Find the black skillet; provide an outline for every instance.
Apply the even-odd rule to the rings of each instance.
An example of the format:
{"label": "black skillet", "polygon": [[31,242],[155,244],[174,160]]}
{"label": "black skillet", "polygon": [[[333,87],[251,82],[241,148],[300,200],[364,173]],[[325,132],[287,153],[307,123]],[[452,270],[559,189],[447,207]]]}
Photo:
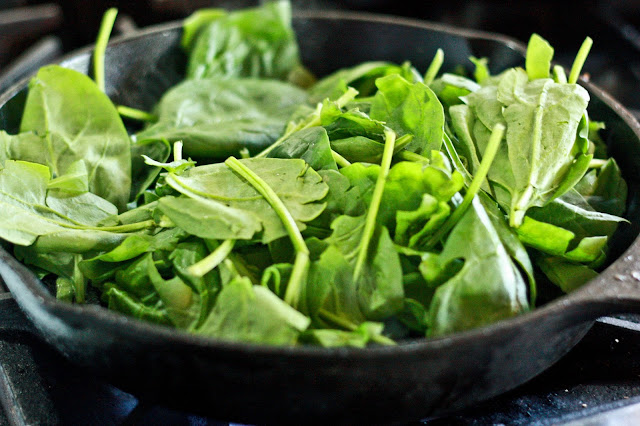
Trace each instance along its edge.
{"label": "black skillet", "polygon": [[[395,347],[356,349],[324,349],[312,347],[269,347],[211,340],[134,320],[97,306],[78,306],[57,301],[37,278],[4,250],[0,251],[0,273],[16,300],[45,340],[81,367],[144,399],[213,416],[227,421],[257,423],[398,423],[451,412],[505,392],[529,380],[558,360],[583,337],[595,319],[606,314],[640,311],[640,241],[634,241],[640,221],[636,187],[640,179],[640,126],[622,106],[593,85],[582,82],[591,94],[590,116],[608,123],[607,139],[612,153],[620,163],[631,190],[627,219],[633,222],[617,234],[616,259],[601,275],[577,291],[544,305],[530,313],[483,328],[438,339],[410,341]],[[488,57],[493,71],[523,63],[523,45],[504,37],[407,19],[340,12],[306,12],[293,18],[305,64],[318,75],[366,60],[410,61],[423,71],[439,46],[445,53],[445,69],[468,62],[468,56]],[[180,23],[156,27],[113,41],[107,52],[107,91],[116,103],[149,110],[163,92],[182,77],[185,59],[179,48]],[[0,96],[0,125],[11,132],[17,131],[26,92],[26,80]],[[88,73],[91,50],[85,49],[64,59],[63,65]]]}

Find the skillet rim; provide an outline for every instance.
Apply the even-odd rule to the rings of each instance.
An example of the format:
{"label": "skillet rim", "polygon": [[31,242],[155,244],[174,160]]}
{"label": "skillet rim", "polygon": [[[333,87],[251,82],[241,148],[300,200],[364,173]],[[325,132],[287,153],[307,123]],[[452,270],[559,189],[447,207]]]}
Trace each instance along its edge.
{"label": "skillet rim", "polygon": [[[537,321],[548,315],[556,315],[560,320],[570,305],[597,304],[612,302],[605,296],[599,295],[597,291],[608,281],[614,281],[616,270],[623,266],[624,259],[640,251],[640,236],[637,236],[627,249],[595,278],[576,291],[559,297],[541,306],[523,314],[487,325],[449,335],[400,342],[395,346],[374,346],[363,348],[344,347],[328,348],[308,345],[296,346],[280,346],[221,340],[189,333],[185,331],[142,321],[107,309],[98,305],[79,305],[57,300],[34,274],[0,246],[0,275],[4,277],[7,266],[20,276],[21,289],[30,293],[26,296],[34,298],[39,302],[38,308],[57,318],[93,320],[101,327],[113,328],[120,335],[142,336],[158,342],[192,346],[202,349],[275,356],[333,359],[339,358],[370,359],[395,358],[400,355],[409,356],[475,341],[490,335],[520,328],[525,324]],[[338,20],[352,20],[422,28],[465,38],[494,41],[523,54],[527,49],[520,41],[502,34],[458,27],[424,20],[376,13],[332,10],[294,10],[293,19]],[[640,124],[629,111],[605,91],[581,78],[580,83],[609,107],[628,125],[640,142]],[[107,46],[111,46],[165,32],[179,30],[182,26],[182,20],[153,25],[131,34],[114,37]],[[21,79],[0,94],[0,108],[27,86],[32,74]],[[58,64],[93,52],[93,44],[65,54],[53,63]],[[574,320],[575,324],[587,322],[598,317],[600,313],[593,313],[585,319]],[[12,292],[12,284],[6,283]],[[27,316],[32,315],[26,310]]]}

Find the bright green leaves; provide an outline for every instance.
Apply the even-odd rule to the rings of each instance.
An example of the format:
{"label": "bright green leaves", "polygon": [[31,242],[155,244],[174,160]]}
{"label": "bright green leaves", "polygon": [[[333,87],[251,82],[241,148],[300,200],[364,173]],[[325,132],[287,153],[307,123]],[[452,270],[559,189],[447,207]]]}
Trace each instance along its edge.
{"label": "bright green leaves", "polygon": [[[510,224],[518,227],[527,211],[531,206],[542,206],[560,194],[559,189],[567,190],[565,180],[584,174],[590,158],[585,150],[574,151],[578,126],[584,114],[588,100],[588,93],[581,86],[555,83],[550,79],[539,79],[530,82],[524,71],[513,69],[503,74],[497,87],[489,86],[466,96],[467,106],[454,107],[456,112],[452,114],[454,126],[470,157],[481,156],[490,132],[497,123],[504,124],[507,128],[504,146],[500,149],[489,173],[489,179],[507,190],[510,195],[499,200],[509,212]],[[470,147],[470,141],[475,142],[476,150]],[[466,111],[470,111],[474,117],[469,116]]]}
{"label": "bright green leaves", "polygon": [[245,77],[271,78],[285,80],[300,66],[298,48],[291,25],[291,7],[288,1],[266,2],[262,7],[226,13],[219,10],[210,11],[205,14],[201,12],[186,22],[183,44],[189,51],[189,58],[186,77],[195,79],[214,78]]}
{"label": "bright green leaves", "polygon": [[516,68],[508,70],[489,80],[486,85],[463,98],[465,105],[451,107],[453,127],[461,143],[465,155],[474,167],[481,156],[489,134],[495,125],[500,123],[506,126],[505,142],[498,154],[489,173],[489,179],[501,189],[495,189],[498,200],[509,213],[510,224],[515,227],[520,226],[528,209],[534,206],[542,206],[571,188],[585,173],[592,157],[588,152],[589,144],[577,132],[583,127],[589,96],[585,89],[575,84],[560,83],[548,78],[553,49],[539,36],[533,35],[527,53],[527,70]]}
{"label": "bright green leaves", "polygon": [[370,113],[371,118],[385,121],[386,125],[394,129],[400,137],[410,133],[414,139],[407,145],[406,149],[419,154],[428,154],[433,150],[439,150],[442,144],[444,121],[445,121],[443,107],[431,89],[422,82],[411,83],[399,75],[395,74],[376,80],[378,91],[372,101]]}
{"label": "bright green leaves", "polygon": [[298,106],[306,101],[306,93],[297,87],[280,81],[260,79],[231,79],[222,79],[187,80],[170,89],[163,97],[155,108],[159,120],[136,135],[137,141],[152,140],[182,141],[185,155],[210,160],[222,160],[231,155],[238,155],[245,147],[250,153],[255,154],[275,141],[283,131],[289,117]]}
{"label": "bright green leaves", "polygon": [[99,240],[102,235],[97,226],[100,222],[116,215],[118,210],[111,204],[90,193],[83,193],[79,195],[66,193],[58,189],[49,189],[48,185],[51,181],[48,167],[35,163],[21,162],[8,160],[0,173],[0,236],[4,239],[18,245],[32,245],[40,236],[75,232],[80,239],[83,230],[94,234]]}
{"label": "bright green leaves", "polygon": [[[565,290],[577,287],[579,281],[593,275],[589,268],[601,265],[608,251],[608,241],[623,220],[626,186],[613,159],[606,159],[606,150],[597,132],[602,126],[598,123],[590,124],[586,110],[590,95],[576,83],[582,66],[591,45],[591,39],[587,38],[578,53],[569,79],[557,65],[550,74],[553,49],[544,39],[534,33],[529,42],[526,58],[526,69],[514,68],[484,80],[479,87],[460,99],[464,102],[450,107],[451,127],[455,135],[454,145],[465,160],[469,171],[474,174],[478,169],[492,129],[499,124],[506,126],[506,135],[488,173],[488,182],[482,188],[498,202],[506,213],[510,226],[517,229],[518,238],[528,246],[542,272]],[[578,279],[567,276],[574,269]]]}
{"label": "bright green leaves", "polygon": [[[353,321],[359,317],[371,320],[381,320],[398,312],[401,307],[404,294],[402,284],[402,271],[399,258],[393,247],[393,243],[386,228],[377,225],[369,232],[365,227],[365,219],[361,217],[341,216],[332,223],[333,233],[327,241],[330,245],[336,247],[350,266],[352,285],[356,294],[347,297],[356,301],[360,315],[354,315]],[[358,255],[362,249],[367,253],[362,265],[358,268]],[[365,232],[371,233],[369,237],[365,238]]]}
{"label": "bright green leaves", "polygon": [[435,291],[429,312],[429,335],[434,336],[446,334],[491,323],[501,319],[508,318],[528,310],[527,285],[502,244],[499,237],[480,203],[476,200],[452,231],[437,258],[437,263],[446,275],[449,263],[462,261],[462,265],[458,271]]}
{"label": "bright green leaves", "polygon": [[305,330],[309,324],[309,319],[286,304],[265,287],[252,285],[247,278],[237,278],[225,286],[219,295],[217,302],[209,316],[196,333],[227,340],[278,345],[291,345],[296,343],[300,332]]}
{"label": "bright green leaves", "polygon": [[[341,69],[315,82],[301,65],[290,19],[290,3],[283,1],[231,12],[215,9],[200,11],[185,20],[182,45],[189,56],[186,79],[165,93],[151,114],[119,108],[122,113],[147,122],[130,140],[115,107],[91,79],[56,66],[43,67],[31,84],[19,135],[0,134],[0,238],[13,245],[15,255],[56,288],[58,298],[79,303],[95,300],[123,314],[214,339],[262,344],[340,346],[392,345],[399,339],[443,335],[482,326],[529,311],[550,282],[569,292],[597,274],[626,207],[627,188],[615,161],[606,157],[606,145],[596,132],[604,125],[589,120],[587,91],[575,84],[590,44],[583,45],[569,77],[557,66],[550,72],[553,48],[537,34],[530,39],[525,66],[490,75],[487,58],[470,58],[475,70],[470,78],[446,71],[438,77],[446,53],[439,49],[424,74],[409,64],[372,61]],[[99,60],[106,37],[102,31]]]}
{"label": "bright green leaves", "polygon": [[106,95],[99,90],[93,81],[83,74],[54,65],[50,65],[41,69],[30,83],[28,95],[20,128],[21,132],[33,132],[41,138],[37,142],[33,139],[28,153],[25,146],[20,149],[21,155],[12,158],[36,162],[49,166],[54,177],[65,174],[70,165],[80,160],[84,160],[88,173],[90,191],[114,204],[122,210],[129,199],[131,184],[131,169],[130,140],[125,128],[114,106]]}
{"label": "bright green leaves", "polygon": [[[246,237],[260,225],[263,231],[260,240],[265,244],[287,235],[286,230],[276,213],[258,191],[245,180],[222,163],[191,168],[180,175],[170,174],[166,177],[167,183],[175,190],[198,201],[188,201],[189,205],[198,206],[201,212],[209,212],[205,217],[205,221],[210,220],[212,225],[217,222],[222,232],[218,234],[200,225],[189,214],[181,215],[179,211],[180,200],[172,201],[162,201],[159,208],[174,220],[177,226],[192,229],[200,227],[203,231],[196,231],[201,237],[218,239],[237,238],[244,232]],[[255,158],[239,161],[245,164],[275,191],[302,230],[304,229],[304,223],[314,219],[323,211],[324,205],[318,202],[324,198],[328,189],[321,176],[300,159]],[[170,211],[173,203],[179,210]]]}
{"label": "bright green leaves", "polygon": [[[551,80],[538,80],[525,84],[522,79],[506,74],[498,89],[498,100],[503,106],[503,116],[507,126],[506,142],[508,147],[510,164],[514,173],[514,184],[510,187],[512,199],[510,215],[511,223],[517,226],[521,221],[529,207],[542,205],[559,195],[557,191],[576,163],[584,175],[590,157],[584,151],[572,156],[572,149],[575,143],[578,126],[584,114],[589,98],[588,93],[581,86],[555,83]],[[586,163],[580,160],[584,155],[587,159]]]}
{"label": "bright green leaves", "polygon": [[553,57],[554,50],[549,43],[537,34],[533,34],[530,38],[527,49],[525,68],[528,76],[529,80],[542,79],[549,78],[549,73],[551,66],[551,61]]}

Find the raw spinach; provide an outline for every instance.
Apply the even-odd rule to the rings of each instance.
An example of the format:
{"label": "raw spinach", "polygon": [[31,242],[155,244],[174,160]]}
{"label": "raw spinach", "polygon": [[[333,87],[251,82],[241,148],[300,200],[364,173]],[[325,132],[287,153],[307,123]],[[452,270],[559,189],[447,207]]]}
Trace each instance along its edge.
{"label": "raw spinach", "polygon": [[[0,235],[16,256],[55,289],[58,299],[76,303],[97,302],[126,315],[210,338],[262,344],[340,346],[392,345],[405,338],[440,336],[481,326],[529,311],[535,306],[539,284],[552,282],[563,292],[573,291],[595,276],[606,261],[613,233],[626,223],[627,184],[598,132],[606,126],[587,115],[588,92],[576,83],[591,43],[585,40],[569,74],[551,64],[553,49],[540,35],[532,35],[523,67],[490,74],[487,58],[469,58],[475,68],[470,78],[443,69],[445,51],[438,50],[423,74],[410,63],[371,61],[340,69],[318,79],[303,68],[290,20],[290,2],[280,1],[245,10],[204,9],[185,19],[182,46],[189,55],[186,79],[167,91],[151,113],[114,106],[104,93],[104,49],[116,11],[106,13],[94,59],[96,81],[58,66],[44,67],[31,82],[19,135],[0,133]],[[129,137],[118,114],[146,122],[143,129]]]}
{"label": "raw spinach", "polygon": [[22,159],[48,165],[53,177],[66,173],[69,166],[79,160],[84,160],[89,176],[89,190],[114,204],[122,211],[130,197],[131,179],[131,163],[130,140],[126,130],[114,106],[106,95],[98,89],[94,82],[81,73],[54,65],[42,67],[31,81],[20,128],[20,132],[33,132],[41,138],[37,141],[30,137],[29,153],[25,152],[26,147],[21,148],[22,156],[12,156],[11,159]]}
{"label": "raw spinach", "polygon": [[263,79],[230,78],[220,79],[187,80],[169,90],[162,98],[154,110],[159,120],[135,135],[138,143],[148,140],[165,140],[171,143],[181,141],[184,145],[184,155],[211,160],[222,160],[231,155],[238,155],[242,149],[247,148],[251,154],[255,154],[275,141],[283,131],[289,117],[298,106],[306,101],[307,93],[292,85],[280,81]]}

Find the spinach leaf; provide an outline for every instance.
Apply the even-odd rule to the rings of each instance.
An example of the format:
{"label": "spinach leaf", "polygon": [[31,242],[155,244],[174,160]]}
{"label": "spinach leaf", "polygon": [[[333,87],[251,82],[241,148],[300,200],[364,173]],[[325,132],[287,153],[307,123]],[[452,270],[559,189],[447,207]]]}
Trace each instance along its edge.
{"label": "spinach leaf", "polygon": [[377,91],[372,101],[370,115],[372,119],[383,121],[400,136],[407,134],[413,135],[413,140],[406,146],[407,150],[421,154],[428,154],[433,150],[439,150],[442,144],[445,118],[443,108],[437,97],[429,87],[421,82],[412,82],[408,81],[398,74],[393,74],[376,80]]}
{"label": "spinach leaf", "polygon": [[158,202],[158,209],[170,219],[177,226],[190,234],[203,238],[214,239],[250,239],[257,233],[262,230],[262,220],[256,213],[238,208],[230,207],[222,203],[202,197],[195,198],[164,196]]}
{"label": "spinach leaf", "polygon": [[264,79],[233,78],[222,80],[218,79],[188,80],[177,85],[165,93],[155,109],[159,120],[135,135],[138,143],[147,140],[166,140],[170,142],[181,141],[184,145],[184,154],[196,158],[205,158],[211,160],[220,160],[232,155],[238,155],[244,147],[254,154],[273,143],[282,133],[292,112],[301,104],[306,101],[307,96],[304,91],[284,82]]}
{"label": "spinach leaf", "polygon": [[312,343],[324,347],[339,347],[348,346],[360,348],[364,348],[369,343],[381,338],[384,324],[373,322],[364,322],[358,326],[355,330],[351,331],[331,329],[313,329],[305,331],[301,337],[302,340],[308,343]]}
{"label": "spinach leaf", "polygon": [[161,170],[161,167],[149,167],[144,158],[150,158],[162,164],[167,161],[171,152],[171,145],[165,140],[147,140],[145,141],[136,142],[131,145],[131,172],[132,182],[130,200],[137,201],[144,193],[148,188],[152,186]]}
{"label": "spinach leaf", "polygon": [[57,189],[48,189],[51,173],[48,167],[35,163],[7,160],[4,169],[0,170],[0,238],[15,244],[28,246],[35,243],[34,248],[39,251],[46,252],[58,251],[75,253],[112,248],[126,238],[129,232],[143,231],[155,226],[152,220],[123,225],[110,225],[115,222],[117,210],[111,203],[89,192],[78,194]]}
{"label": "spinach leaf", "polygon": [[554,54],[554,50],[549,43],[537,34],[534,33],[530,38],[527,49],[526,62],[526,70],[529,80],[549,78],[549,72],[551,65],[551,61]]}
{"label": "spinach leaf", "polygon": [[585,174],[582,180],[576,184],[575,189],[594,210],[616,216],[622,216],[626,210],[628,187],[614,158],[609,158],[598,168],[592,170]]}
{"label": "spinach leaf", "polygon": [[[89,176],[89,191],[115,204],[120,210],[124,209],[130,195],[131,181],[131,163],[130,140],[125,128],[114,106],[106,95],[100,91],[93,81],[83,74],[54,65],[42,67],[31,81],[20,128],[21,132],[33,132],[41,138],[37,140],[27,137],[33,144],[27,157],[18,156],[11,159],[22,159],[48,165],[54,177],[65,174],[70,165],[80,160],[84,160]],[[20,152],[25,153],[26,147],[21,147]]]}
{"label": "spinach leaf", "polygon": [[297,343],[300,332],[306,330],[310,322],[308,318],[292,308],[265,287],[252,285],[248,278],[236,278],[223,287],[211,312],[202,325],[194,333],[224,340],[250,342],[266,344],[280,345],[285,344],[291,345]]}
{"label": "spinach leaf", "polygon": [[365,226],[365,217],[340,216],[332,223],[333,233],[327,240],[328,243],[335,246],[350,264],[353,269],[351,279],[356,287],[358,306],[364,318],[371,320],[379,320],[387,317],[395,313],[401,308],[404,295],[402,283],[402,272],[399,259],[387,230],[377,224],[370,238],[366,259],[362,265],[359,275],[355,276],[355,270],[358,264],[358,257],[364,240]]}
{"label": "spinach leaf", "polygon": [[569,293],[577,289],[598,275],[596,271],[585,265],[569,261],[555,257],[541,257],[536,261],[540,268],[550,281],[559,287],[564,293]]}
{"label": "spinach leaf", "polygon": [[[191,198],[204,198],[214,202],[221,202],[232,208],[246,211],[261,219],[263,230],[260,240],[265,244],[288,235],[281,221],[265,199],[243,178],[223,164],[211,164],[192,168],[179,175],[169,174],[166,178],[168,184],[177,191]],[[298,227],[304,231],[304,224],[318,216],[324,208],[324,204],[320,203],[326,194],[328,189],[322,178],[301,159],[255,158],[238,160],[246,165],[271,187],[282,201],[295,220]],[[213,216],[211,220],[221,220]],[[228,234],[227,235],[217,239],[226,239]],[[206,238],[215,238],[211,235]],[[233,223],[238,223],[238,218]],[[162,202],[166,206],[168,202]]]}
{"label": "spinach leaf", "polygon": [[335,99],[345,93],[348,87],[354,88],[362,97],[366,97],[374,95],[377,89],[375,83],[378,78],[393,74],[400,74],[412,82],[416,79],[420,80],[419,74],[412,72],[404,67],[390,62],[380,61],[371,61],[362,63],[352,67],[342,68],[317,81],[309,90],[309,99],[312,104],[318,103],[326,99]]}
{"label": "spinach leaf", "polygon": [[445,243],[442,251],[437,257],[439,263],[445,266],[461,259],[463,263],[460,269],[449,279],[437,288],[429,309],[428,336],[437,336],[484,325],[522,313],[529,309],[526,283],[511,260],[482,205],[477,198],[451,232]]}
{"label": "spinach leaf", "polygon": [[332,155],[327,132],[323,127],[311,127],[295,132],[282,141],[283,142],[268,153],[267,157],[272,158],[299,158],[305,160],[310,167],[317,171],[324,170],[337,170],[337,165]]}
{"label": "spinach leaf", "polygon": [[545,253],[578,262],[589,263],[601,263],[607,255],[607,241],[616,230],[620,222],[626,222],[623,218],[595,211],[591,207],[576,191],[572,190],[563,196],[540,208],[533,208],[517,230],[519,237],[524,243]]}
{"label": "spinach leaf", "polygon": [[481,88],[481,86],[477,83],[465,77],[449,73],[445,73],[431,84],[429,86],[446,107],[450,107],[455,105],[462,104],[461,98]]}
{"label": "spinach leaf", "polygon": [[186,78],[192,79],[244,77],[274,78],[284,80],[300,65],[298,47],[291,24],[291,6],[289,2],[278,1],[276,2],[266,2],[263,6],[232,12],[207,14],[206,19],[209,23],[200,30],[201,24],[193,19],[182,42],[190,47]]}
{"label": "spinach leaf", "polygon": [[[426,166],[420,163],[403,161],[395,164],[390,170],[385,185],[377,221],[387,227],[394,234],[396,227],[396,219],[398,212],[403,211],[411,212],[420,208],[424,194],[430,194],[438,200],[447,203],[455,193],[459,191],[463,185],[462,177],[459,173],[450,171],[446,166],[438,167],[434,164]],[[355,194],[354,188],[365,204],[370,202],[374,185],[380,170],[380,166],[355,163],[350,166],[341,169],[340,172],[348,178],[352,187],[351,191]],[[397,241],[405,239],[410,236],[399,236]],[[401,233],[406,233],[406,228],[402,228]],[[405,214],[403,220],[407,218]]]}

